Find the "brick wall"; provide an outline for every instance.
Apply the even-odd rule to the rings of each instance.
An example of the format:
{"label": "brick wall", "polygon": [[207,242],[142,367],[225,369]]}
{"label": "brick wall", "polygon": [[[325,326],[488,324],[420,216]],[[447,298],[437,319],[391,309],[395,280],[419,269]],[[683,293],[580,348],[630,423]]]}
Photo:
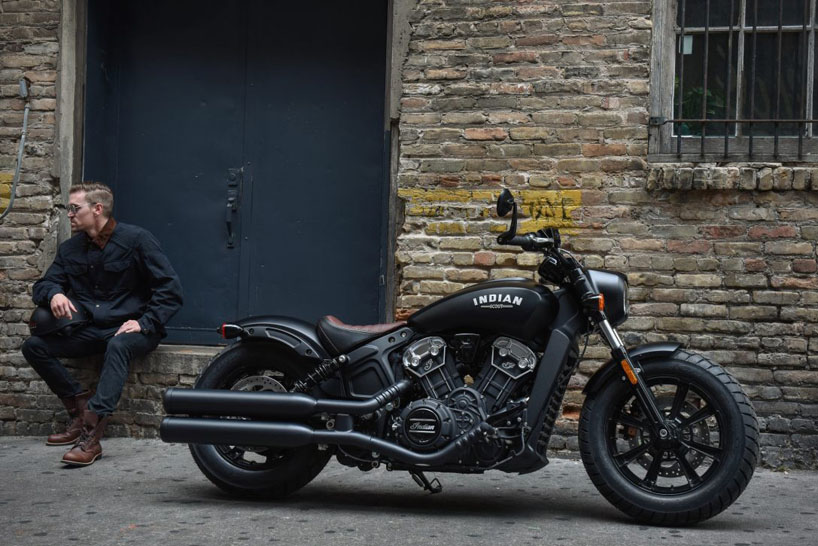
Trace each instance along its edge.
{"label": "brick wall", "polygon": [[[549,225],[561,227],[567,247],[583,256],[588,266],[612,268],[629,274],[632,302],[631,317],[622,329],[628,345],[671,339],[704,352],[725,365],[743,383],[761,418],[764,462],[769,465],[816,466],[818,396],[818,299],[815,246],[818,235],[818,172],[806,165],[756,164],[717,165],[647,163],[651,2],[497,1],[421,0],[412,20],[412,37],[404,69],[400,141],[399,195],[404,201],[405,224],[398,240],[399,279],[398,312],[401,316],[476,281],[507,276],[534,277],[539,257],[495,244],[496,234],[508,224],[495,216],[492,206],[501,186],[512,187],[523,205],[522,231]],[[563,418],[551,447],[576,448],[576,420],[582,397],[579,389],[607,354],[605,348],[593,343],[565,401]]]}
{"label": "brick wall", "polygon": [[[512,187],[522,205],[523,231],[543,226],[560,226],[568,247],[583,256],[587,265],[625,271],[631,280],[632,316],[622,330],[628,345],[671,338],[708,353],[727,366],[744,384],[762,419],[765,464],[817,467],[818,361],[818,285],[814,245],[818,236],[818,174],[810,165],[742,164],[733,165],[649,164],[647,160],[651,1],[579,2],[548,0],[420,0],[410,17],[411,39],[402,71],[398,189],[403,219],[397,243],[399,317],[473,282],[507,276],[534,276],[538,256],[495,245],[496,235],[506,224],[495,217],[492,205],[501,187]],[[16,97],[18,79],[24,75],[33,82],[29,142],[15,210],[0,226],[0,434],[41,434],[51,431],[59,404],[27,366],[19,353],[30,308],[30,287],[53,253],[59,180],[55,179],[55,90],[60,2],[0,0],[0,193],[7,192],[22,121],[23,102]],[[160,390],[169,385],[190,384],[212,350],[162,348],[150,358],[135,364],[112,433],[153,437],[157,428]],[[608,353],[593,340],[579,374],[574,380],[552,446],[563,449],[575,448],[576,416],[582,401],[579,389]],[[94,376],[93,363],[84,363],[77,370],[87,380]]]}
{"label": "brick wall", "polygon": [[0,1],[0,211],[6,210],[23,122],[24,100],[19,97],[19,80],[24,77],[30,81],[31,108],[22,170],[13,210],[0,224],[0,433],[14,432],[16,419],[25,421],[37,407],[33,397],[22,400],[17,396],[23,392],[43,393],[44,384],[33,380],[36,376],[20,355],[19,348],[28,330],[26,323],[31,310],[30,286],[41,272],[46,258],[43,251],[49,245],[43,241],[53,240],[54,223],[57,216],[53,210],[54,198],[58,191],[58,181],[53,176],[55,165],[55,120],[60,4],[58,0],[26,1]]}

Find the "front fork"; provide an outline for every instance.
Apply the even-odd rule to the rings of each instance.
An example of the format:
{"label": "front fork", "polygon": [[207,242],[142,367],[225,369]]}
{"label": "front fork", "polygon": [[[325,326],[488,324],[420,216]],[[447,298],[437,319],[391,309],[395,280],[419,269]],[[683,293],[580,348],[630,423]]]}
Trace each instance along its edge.
{"label": "front fork", "polygon": [[646,412],[650,422],[659,438],[666,439],[672,434],[664,416],[657,406],[655,397],[643,377],[641,368],[638,363],[631,359],[621,339],[616,331],[610,324],[603,311],[598,311],[592,318],[603,337],[610,347],[612,356],[621,366],[637,398]]}
{"label": "front fork", "polygon": [[656,436],[663,440],[677,437],[676,430],[674,426],[668,424],[664,416],[658,408],[655,397],[646,382],[642,377],[642,368],[631,359],[621,339],[616,331],[610,324],[604,311],[605,303],[604,297],[591,283],[584,269],[578,264],[574,258],[567,259],[563,257],[564,263],[568,265],[568,277],[579,299],[586,314],[596,326],[610,347],[612,356],[621,366],[635,394],[645,411]]}

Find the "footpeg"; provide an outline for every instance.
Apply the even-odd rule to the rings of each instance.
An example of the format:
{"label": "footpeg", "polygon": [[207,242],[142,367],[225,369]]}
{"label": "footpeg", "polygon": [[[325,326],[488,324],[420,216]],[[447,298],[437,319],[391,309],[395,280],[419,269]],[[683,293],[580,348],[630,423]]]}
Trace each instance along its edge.
{"label": "footpeg", "polygon": [[413,479],[417,484],[417,485],[430,492],[431,494],[440,493],[443,489],[441,484],[437,478],[435,478],[430,482],[426,477],[423,472],[417,471],[419,472],[410,472]]}

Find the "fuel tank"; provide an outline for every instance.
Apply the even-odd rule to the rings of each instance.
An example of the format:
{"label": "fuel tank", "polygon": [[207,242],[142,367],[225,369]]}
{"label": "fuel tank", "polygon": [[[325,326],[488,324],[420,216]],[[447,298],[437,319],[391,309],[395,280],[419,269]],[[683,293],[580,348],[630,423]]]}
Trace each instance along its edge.
{"label": "fuel tank", "polygon": [[558,300],[548,288],[528,279],[514,278],[483,282],[446,297],[414,313],[408,320],[409,326],[423,333],[450,333],[463,332],[483,334],[492,333],[509,336],[528,341],[543,334],[556,316],[559,307]]}

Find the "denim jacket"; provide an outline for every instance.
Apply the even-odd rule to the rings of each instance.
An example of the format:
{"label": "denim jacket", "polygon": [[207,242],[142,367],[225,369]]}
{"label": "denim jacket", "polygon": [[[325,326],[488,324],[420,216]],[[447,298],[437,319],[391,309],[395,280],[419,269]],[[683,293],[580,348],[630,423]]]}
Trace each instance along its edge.
{"label": "denim jacket", "polygon": [[136,320],[144,333],[156,332],[165,335],[164,326],[182,305],[182,288],[178,276],[152,234],[139,226],[117,223],[104,248],[100,248],[84,233],[78,233],[60,245],[55,259],[44,275],[33,287],[33,299],[36,305],[49,305],[52,297],[59,293],[65,294],[88,311],[95,325],[102,327],[114,327],[132,319]]}

